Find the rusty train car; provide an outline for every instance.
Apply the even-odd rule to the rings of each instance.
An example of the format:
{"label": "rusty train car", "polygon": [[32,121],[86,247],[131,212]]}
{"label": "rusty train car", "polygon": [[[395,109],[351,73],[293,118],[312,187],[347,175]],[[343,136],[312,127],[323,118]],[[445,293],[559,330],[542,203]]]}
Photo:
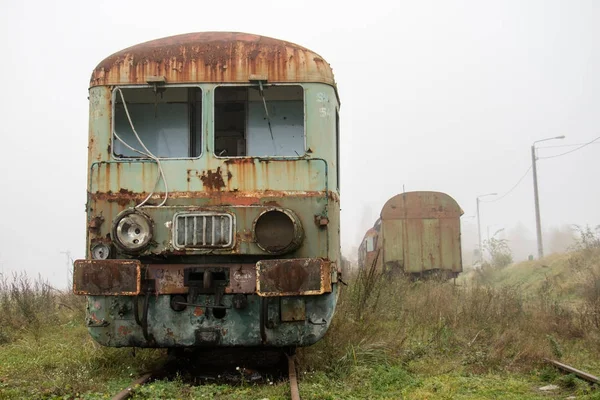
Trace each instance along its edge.
{"label": "rusty train car", "polygon": [[462,270],[460,219],[463,211],[454,199],[445,193],[428,191],[418,191],[399,194],[389,199],[383,207],[378,220],[365,234],[358,251],[359,268],[364,269],[374,269],[387,274],[403,274],[413,277],[420,277],[434,274],[449,277],[456,277]]}
{"label": "rusty train car", "polygon": [[86,323],[92,337],[102,345],[117,347],[290,347],[312,345],[326,333],[335,310],[341,261],[339,233],[339,99],[332,69],[322,57],[308,49],[286,41],[244,33],[207,32],[186,34],[150,41],[120,51],[101,61],[92,73],[89,91],[89,147],[86,258],[74,262],[73,292],[87,297]]}

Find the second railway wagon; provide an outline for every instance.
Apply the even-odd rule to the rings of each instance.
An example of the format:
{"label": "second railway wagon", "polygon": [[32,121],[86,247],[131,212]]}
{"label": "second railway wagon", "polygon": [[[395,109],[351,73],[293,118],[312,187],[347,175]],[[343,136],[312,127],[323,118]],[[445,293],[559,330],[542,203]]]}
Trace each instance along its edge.
{"label": "second railway wagon", "polygon": [[316,342],[325,334],[334,314],[340,263],[339,220],[339,100],[332,70],[322,57],[308,49],[286,41],[244,33],[205,32],[174,36],[139,44],[116,53],[103,60],[92,72],[89,93],[89,148],[87,216],[87,258],[74,262],[74,293],[87,296],[87,325],[94,340],[106,346],[171,347],[218,346],[305,346]]}
{"label": "second railway wagon", "polygon": [[390,274],[403,273],[414,277],[428,275],[434,273],[441,274],[447,277],[456,277],[462,270],[460,219],[463,212],[455,200],[445,193],[428,191],[418,191],[399,194],[391,198],[386,202],[374,227],[368,230],[359,248],[359,268],[374,268]]}

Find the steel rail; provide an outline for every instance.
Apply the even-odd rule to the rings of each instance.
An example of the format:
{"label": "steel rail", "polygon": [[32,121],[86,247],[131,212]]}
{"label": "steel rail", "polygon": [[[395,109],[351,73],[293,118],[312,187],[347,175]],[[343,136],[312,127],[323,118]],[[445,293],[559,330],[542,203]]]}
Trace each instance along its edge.
{"label": "steel rail", "polygon": [[600,384],[600,378],[583,371],[577,369],[568,365],[554,360],[548,359],[544,359],[545,362],[549,363],[562,370],[573,374],[591,383]]}
{"label": "steel rail", "polygon": [[295,354],[289,355],[286,354],[288,361],[288,367],[289,377],[291,396],[291,400],[300,400],[298,384],[295,365]]}
{"label": "steel rail", "polygon": [[139,378],[131,383],[127,388],[118,393],[112,397],[112,400],[123,400],[128,399],[132,395],[134,390],[136,386],[141,385],[145,383],[151,379],[154,373],[148,373],[143,375]]}

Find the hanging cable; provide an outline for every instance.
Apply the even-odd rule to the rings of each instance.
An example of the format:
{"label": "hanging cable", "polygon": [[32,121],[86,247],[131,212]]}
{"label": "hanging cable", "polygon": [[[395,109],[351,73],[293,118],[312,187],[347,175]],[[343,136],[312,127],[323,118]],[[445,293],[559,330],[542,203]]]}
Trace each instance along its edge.
{"label": "hanging cable", "polygon": [[124,108],[127,117],[131,128],[137,140],[145,151],[145,152],[134,148],[128,144],[119,136],[115,130],[113,130],[115,137],[125,146],[129,149],[156,162],[159,170],[159,175],[153,189],[143,201],[133,208],[138,208],[144,206],[149,199],[154,195],[154,190],[161,178],[162,178],[165,189],[165,196],[161,203],[156,206],[145,206],[148,207],[160,207],[164,205],[168,198],[168,187],[166,177],[163,170],[160,158],[155,156],[144,144],[134,127],[132,120],[129,113],[127,105],[122,92],[121,88],[117,87],[116,90],[119,92]]}
{"label": "hanging cable", "polygon": [[268,126],[272,141],[274,151],[274,155],[277,155],[277,150],[276,146],[272,129],[271,120],[269,115],[265,97],[264,94],[263,86],[261,81],[258,81],[259,87],[259,92],[262,98],[263,103]]}
{"label": "hanging cable", "polygon": [[[573,147],[590,144],[588,143],[573,143],[571,144],[554,145],[536,146],[536,149],[559,148],[569,147]],[[600,144],[600,142],[596,142],[598,143],[590,143],[593,144]]]}
{"label": "hanging cable", "polygon": [[480,202],[489,203],[495,202],[500,200],[504,198],[509,195],[512,191],[514,191],[527,175],[532,168],[532,165],[530,165],[523,175],[511,189],[503,195],[499,197],[492,200],[480,200]]}
{"label": "hanging cable", "polygon": [[549,159],[558,157],[566,155],[581,149],[595,142],[600,139],[600,137],[598,137],[572,150],[559,154],[551,156],[542,157],[538,157],[538,159]]}

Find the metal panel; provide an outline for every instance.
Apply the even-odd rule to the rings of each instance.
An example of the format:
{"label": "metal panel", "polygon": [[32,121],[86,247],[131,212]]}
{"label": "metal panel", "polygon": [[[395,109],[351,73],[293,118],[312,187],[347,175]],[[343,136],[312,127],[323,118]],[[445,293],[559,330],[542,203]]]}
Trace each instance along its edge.
{"label": "metal panel", "polygon": [[422,239],[421,244],[422,248],[421,251],[423,259],[422,270],[429,270],[441,268],[440,249],[440,241],[441,237],[439,229],[439,220],[435,219],[422,219]]}
{"label": "metal panel", "polygon": [[76,260],[74,264],[73,281],[73,293],[79,295],[135,295],[139,294],[141,285],[141,263],[137,260]]}
{"label": "metal panel", "polygon": [[455,272],[462,272],[462,258],[460,246],[460,229],[459,222],[453,219],[444,219],[440,220],[440,253],[442,258],[441,262],[441,266],[445,269]]}
{"label": "metal panel", "polygon": [[405,268],[405,272],[414,273],[422,272],[423,268],[423,257],[422,246],[423,238],[422,234],[423,228],[422,220],[405,220],[406,228],[406,244],[405,251],[406,257]]}
{"label": "metal panel", "polygon": [[383,241],[382,245],[383,249],[382,255],[385,261],[384,266],[384,270],[392,272],[398,272],[399,270],[403,270],[405,261],[404,236],[403,234],[404,226],[404,221],[400,220],[394,220],[392,221],[387,221],[382,226],[383,233],[381,238],[378,239]]}
{"label": "metal panel", "polygon": [[261,296],[283,296],[306,295],[316,295],[331,292],[331,266],[330,262],[320,259],[314,258],[307,258],[303,259],[293,259],[263,260],[258,262],[256,266],[257,270],[257,293]]}
{"label": "metal panel", "polygon": [[300,297],[282,297],[280,300],[280,317],[282,322],[287,322],[304,321],[306,318],[306,306],[304,298]]}

